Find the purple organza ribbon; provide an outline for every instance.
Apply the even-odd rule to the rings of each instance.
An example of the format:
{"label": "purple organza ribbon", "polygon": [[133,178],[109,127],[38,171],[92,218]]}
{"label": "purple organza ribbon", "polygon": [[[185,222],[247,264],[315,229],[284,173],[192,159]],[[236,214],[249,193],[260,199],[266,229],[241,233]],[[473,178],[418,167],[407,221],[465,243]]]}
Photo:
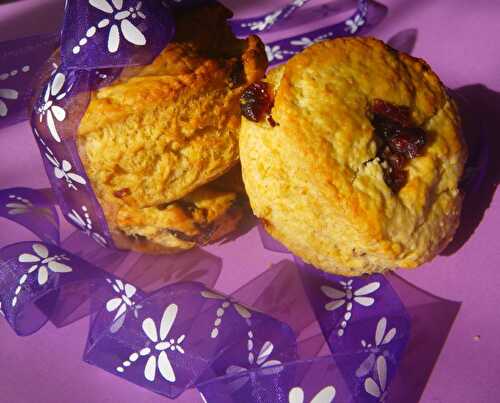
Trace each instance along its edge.
{"label": "purple organza ribbon", "polygon": [[[0,252],[0,300],[2,313],[17,335],[30,335],[50,320],[60,327],[86,315],[94,314],[84,355],[85,361],[155,392],[174,398],[190,387],[197,387],[208,402],[295,402],[303,394],[345,401],[370,402],[375,396],[384,400],[410,337],[410,320],[404,306],[389,282],[382,276],[350,279],[324,274],[303,264],[296,266],[289,264],[275,270],[277,278],[260,280],[264,284],[273,283],[272,295],[265,295],[264,301],[254,300],[249,306],[234,297],[228,297],[197,282],[175,282],[151,293],[140,290],[138,286],[99,268],[95,263],[106,261],[108,268],[119,261],[119,252],[100,247],[90,240],[85,244],[80,241],[78,254],[60,246],[52,234],[59,229],[47,191],[16,188],[0,193],[1,216],[11,219],[20,215],[39,236],[53,242],[24,242],[4,247]],[[324,338],[319,333],[299,343],[300,335],[314,322],[314,314],[299,314],[311,306]],[[288,324],[270,315],[284,307],[293,307],[298,319],[285,314]],[[332,355],[318,358],[317,353],[325,340]],[[106,254],[92,263],[82,258],[86,254],[96,257],[95,248]],[[255,295],[260,286],[255,283],[251,292],[239,293],[242,300]],[[201,266],[218,264],[204,258]],[[292,302],[282,296],[290,291]]]}
{"label": "purple organza ribbon", "polygon": [[[192,252],[182,268],[167,270],[172,276],[167,285],[153,292],[141,289],[142,275],[163,258],[141,257],[135,267],[135,282],[111,273],[121,267],[125,255],[114,250],[105,219],[77,153],[75,135],[88,103],[91,91],[111,83],[123,67],[148,63],[165,47],[175,32],[171,11],[175,7],[195,7],[203,1],[109,0],[68,0],[62,35],[32,38],[0,44],[0,55],[5,73],[0,72],[0,127],[23,120],[33,97],[35,101],[29,113],[33,129],[53,191],[18,188],[0,191],[0,215],[30,229],[41,240],[10,245],[0,250],[0,312],[18,335],[28,335],[38,330],[48,320],[61,327],[87,315],[93,315],[84,357],[86,361],[157,393],[173,398],[189,388],[197,387],[205,402],[349,402],[402,401],[403,389],[418,398],[418,394],[400,379],[407,366],[405,348],[416,335],[409,324],[425,322],[416,312],[423,294],[397,280],[380,276],[350,279],[324,274],[300,262],[280,264],[229,297],[211,289],[215,280],[209,273],[220,269],[220,261],[200,252]],[[359,0],[355,14],[344,22],[296,37],[268,43],[266,48],[271,64],[281,62],[318,40],[358,33],[370,17],[367,0]],[[258,18],[232,21],[237,34],[272,29],[294,14],[307,1],[294,1],[289,5]],[[81,231],[61,244],[56,204],[60,207],[62,214]],[[436,336],[435,346],[441,346],[443,339]],[[34,95],[31,90],[33,86],[42,89]],[[60,57],[53,53],[60,45]],[[412,291],[420,297],[411,299]]]}
{"label": "purple organza ribbon", "polygon": [[295,0],[290,3],[282,7],[265,14],[255,17],[244,19],[232,20],[232,28],[236,35],[244,37],[253,34],[258,34],[273,29],[275,26],[289,18],[301,8],[309,2],[309,0]]}
{"label": "purple organza ribbon", "polygon": [[[128,255],[98,245],[79,231],[61,244],[33,241],[9,245],[0,250],[0,311],[17,335],[28,335],[35,332],[49,320],[59,327],[91,314],[92,319],[84,356],[85,361],[157,393],[174,398],[189,388],[196,387],[207,402],[300,402],[307,401],[394,402],[417,402],[426,380],[458,309],[457,305],[437,299],[393,276],[346,278],[326,274],[300,262],[282,261],[229,297],[212,289],[221,265],[221,260],[200,251],[174,257],[141,256],[127,274],[114,274]],[[0,214],[9,220],[23,214],[31,229],[42,235],[58,229],[57,221],[50,219],[51,228],[39,231],[38,221],[52,210],[47,190],[8,189],[0,194],[0,205],[8,206]],[[269,250],[287,251],[262,231],[263,245]],[[164,273],[160,288],[151,289],[151,280],[147,278],[150,271]]]}
{"label": "purple organza ribbon", "polygon": [[[370,3],[372,15],[370,17],[370,9],[368,0],[357,0],[357,10],[347,19],[338,23],[308,32],[274,41],[268,42],[265,47],[268,60],[271,66],[284,62],[296,54],[315,43],[323,40],[359,34],[367,24],[369,18],[376,19],[375,15],[380,13],[380,8]],[[239,20],[234,20],[232,23],[233,31],[240,36],[245,36],[249,34],[254,34],[263,33],[274,29],[291,17],[300,9],[310,1],[307,0],[295,0],[287,5],[259,17]]]}

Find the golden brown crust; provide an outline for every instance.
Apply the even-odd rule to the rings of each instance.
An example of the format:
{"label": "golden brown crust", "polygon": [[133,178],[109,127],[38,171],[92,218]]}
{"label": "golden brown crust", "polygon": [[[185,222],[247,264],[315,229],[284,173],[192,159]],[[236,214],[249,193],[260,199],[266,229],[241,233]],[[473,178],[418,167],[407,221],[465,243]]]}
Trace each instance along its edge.
{"label": "golden brown crust", "polygon": [[[154,254],[171,253],[192,248],[197,245],[202,245],[219,240],[236,228],[243,214],[248,211],[248,204],[245,194],[240,191],[242,187],[241,176],[237,177],[240,168],[236,167],[227,174],[210,184],[202,186],[180,200],[167,204],[149,208],[139,209],[123,205],[116,214],[110,225],[115,243],[119,248]],[[109,215],[111,209],[107,209]],[[222,188],[219,182],[223,183]]]}
{"label": "golden brown crust", "polygon": [[[220,192],[211,187],[210,183],[227,173],[239,162],[238,142],[240,123],[239,98],[245,84],[263,77],[267,64],[262,43],[256,36],[238,41],[231,32],[225,20],[232,14],[221,5],[210,5],[188,14],[180,13],[176,16],[176,37],[149,66],[125,68],[119,79],[110,86],[95,91],[80,125],[77,138],[79,153],[118,246],[152,252],[168,252],[185,249],[217,239],[233,229],[242,212],[235,201],[241,197],[236,191]],[[190,202],[194,196],[203,208],[195,208],[196,212],[206,211],[211,217],[191,217],[179,206]],[[206,231],[195,226],[215,225],[217,230]]]}
{"label": "golden brown crust", "polygon": [[[278,126],[274,127],[265,122],[255,124],[244,119],[240,139],[240,149],[244,181],[254,213],[266,221],[268,230],[299,256],[324,270],[346,275],[358,275],[369,272],[379,272],[398,267],[412,268],[432,259],[451,239],[458,225],[462,199],[458,187],[467,154],[460,132],[460,122],[456,108],[440,81],[425,62],[394,50],[377,40],[369,38],[351,38],[327,41],[314,45],[270,73],[268,80],[276,94],[272,115]],[[377,156],[377,146],[369,109],[375,99],[410,108],[412,120],[426,131],[429,139],[423,155],[409,162],[407,167],[409,178],[407,184],[396,194],[384,182],[384,163]]]}

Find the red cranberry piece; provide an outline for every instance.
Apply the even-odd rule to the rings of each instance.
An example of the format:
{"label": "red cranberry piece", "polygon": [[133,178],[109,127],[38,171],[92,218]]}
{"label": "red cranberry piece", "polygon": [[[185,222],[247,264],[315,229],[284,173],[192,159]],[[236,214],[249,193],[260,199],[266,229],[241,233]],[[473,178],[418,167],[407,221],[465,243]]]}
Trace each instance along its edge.
{"label": "red cranberry piece", "polygon": [[408,172],[404,170],[400,170],[392,169],[392,170],[385,172],[385,181],[388,186],[396,193],[406,184],[408,177]]}
{"label": "red cranberry piece", "polygon": [[242,114],[248,119],[255,122],[261,121],[264,117],[266,115],[270,113],[273,106],[273,101],[267,84],[263,82],[257,82],[250,85],[243,93],[240,100],[241,110]]}
{"label": "red cranberry piece", "polygon": [[384,140],[386,140],[394,136],[399,134],[401,131],[401,126],[397,123],[390,120],[380,115],[375,115],[372,122],[375,128],[375,132],[378,137]]}
{"label": "red cranberry piece", "polygon": [[113,193],[115,197],[120,198],[120,199],[130,195],[131,193],[130,189],[128,188],[123,188],[118,190]]}
{"label": "red cranberry piece", "polygon": [[410,109],[407,107],[394,105],[379,99],[376,99],[373,104],[372,111],[375,115],[381,116],[388,120],[396,123],[404,127],[410,126]]}
{"label": "red cranberry piece", "polygon": [[386,157],[387,160],[389,164],[393,170],[403,170],[407,160],[404,155],[395,153],[389,153]]}
{"label": "red cranberry piece", "polygon": [[426,132],[420,128],[412,126],[410,112],[409,108],[394,105],[378,99],[373,102],[372,109],[373,114],[372,121],[376,134],[379,139],[379,157],[388,163],[389,167],[385,169],[384,176],[386,184],[396,193],[406,184],[408,177],[408,172],[404,168],[408,160],[415,158],[421,154],[426,142]]}
{"label": "red cranberry piece", "polygon": [[418,156],[425,145],[425,133],[421,129],[417,128],[410,129],[406,129],[400,134],[389,139],[388,144],[392,151],[397,153],[404,154],[407,158],[412,159],[416,158]]}
{"label": "red cranberry piece", "polygon": [[183,200],[179,200],[178,199],[177,204],[184,212],[187,216],[192,217],[197,208],[195,204],[191,202]]}
{"label": "red cranberry piece", "polygon": [[273,115],[269,115],[267,119],[269,124],[270,124],[271,127],[276,127],[278,124],[277,123],[272,116]]}

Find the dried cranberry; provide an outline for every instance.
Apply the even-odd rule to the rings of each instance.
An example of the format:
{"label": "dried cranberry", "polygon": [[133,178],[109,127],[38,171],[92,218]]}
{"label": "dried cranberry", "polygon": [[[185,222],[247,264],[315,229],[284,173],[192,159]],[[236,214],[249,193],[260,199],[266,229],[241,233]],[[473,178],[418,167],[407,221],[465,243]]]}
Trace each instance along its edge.
{"label": "dried cranberry", "polygon": [[269,115],[267,119],[269,124],[270,124],[271,127],[276,127],[278,125],[276,121],[273,119],[272,115]]}
{"label": "dried cranberry", "polygon": [[120,199],[130,195],[131,193],[130,189],[128,188],[123,188],[118,190],[113,193],[115,197],[120,198]]}
{"label": "dried cranberry", "polygon": [[393,136],[399,134],[401,131],[401,126],[395,122],[391,121],[386,118],[379,115],[375,115],[372,122],[375,128],[376,133],[378,137],[384,140],[388,139]]}
{"label": "dried cranberry", "polygon": [[386,184],[395,192],[397,192],[406,184],[408,175],[407,171],[403,170],[398,170],[392,169],[385,172],[384,177]]}
{"label": "dried cranberry", "polygon": [[388,153],[387,157],[386,158],[389,164],[393,170],[400,170],[404,169],[405,163],[406,165],[407,160],[404,155],[393,153]]}
{"label": "dried cranberry", "polygon": [[404,127],[409,127],[410,123],[410,109],[407,107],[394,105],[379,99],[376,99],[373,104],[372,111],[374,114],[383,117],[388,120],[398,124]]}
{"label": "dried cranberry", "polygon": [[412,129],[404,129],[402,133],[393,137],[388,140],[388,144],[391,149],[396,153],[404,154],[407,158],[412,159],[416,158],[420,153],[422,149],[425,145],[425,133],[420,129],[416,128]]}
{"label": "dried cranberry", "polygon": [[183,211],[187,216],[192,217],[197,208],[195,204],[191,202],[184,200],[180,200],[176,201],[176,203]]}
{"label": "dried cranberry", "polygon": [[372,119],[372,123],[379,141],[379,156],[382,160],[387,161],[388,165],[384,173],[385,181],[390,188],[395,192],[399,191],[406,183],[408,175],[404,168],[408,160],[415,158],[421,154],[426,142],[426,132],[420,128],[413,125],[410,119],[410,109],[403,106],[397,106],[378,99],[373,102],[372,111],[373,115]]}
{"label": "dried cranberry", "polygon": [[273,106],[273,99],[271,95],[267,84],[263,82],[257,82],[250,85],[243,93],[240,100],[241,110],[242,114],[248,119],[255,122],[261,121],[264,117],[266,115],[270,113]]}

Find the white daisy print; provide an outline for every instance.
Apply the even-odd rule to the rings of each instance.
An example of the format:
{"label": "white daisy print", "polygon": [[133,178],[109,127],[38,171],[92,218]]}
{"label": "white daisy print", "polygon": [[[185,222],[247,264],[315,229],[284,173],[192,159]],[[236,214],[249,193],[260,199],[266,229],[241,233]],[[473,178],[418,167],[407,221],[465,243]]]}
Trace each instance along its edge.
{"label": "white daisy print", "polygon": [[[101,29],[110,26],[107,43],[107,48],[110,53],[117,53],[121,42],[121,36],[130,43],[138,46],[142,46],[146,45],[146,39],[144,34],[131,22],[136,19],[146,19],[146,15],[142,11],[143,2],[139,1],[135,6],[124,9],[124,0],[89,0],[89,4],[95,8],[111,16],[103,19],[97,24],[97,28],[92,26],[87,32],[87,37],[92,37],[99,27]],[[73,53],[78,54],[82,46],[87,43],[87,38],[82,38],[78,46],[73,47]]]}
{"label": "white daisy print", "polygon": [[338,335],[343,336],[348,323],[352,316],[353,302],[365,307],[368,307],[374,304],[375,300],[373,297],[367,297],[380,288],[380,282],[372,282],[358,289],[353,291],[353,280],[349,280],[347,281],[341,281],[342,290],[328,286],[322,286],[320,291],[333,300],[324,305],[327,311],[334,311],[345,305],[346,311],[343,319],[340,324],[341,329],[338,330]]}
{"label": "white daisy print", "polygon": [[370,377],[365,380],[364,385],[365,391],[372,396],[378,399],[379,402],[384,402],[387,398],[387,365],[386,360],[384,356],[378,356],[376,363],[376,381],[374,378]]}
{"label": "white daisy print", "polygon": [[361,15],[357,14],[355,17],[346,21],[346,26],[345,30],[351,34],[352,34],[356,33],[359,29],[361,27],[365,24],[365,20]]}
{"label": "white daisy print", "polygon": [[187,335],[182,335],[177,338],[168,338],[178,313],[178,306],[175,304],[170,304],[165,310],[158,330],[153,318],[149,318],[145,319],[142,324],[143,331],[150,341],[155,344],[153,349],[146,347],[140,351],[130,355],[128,360],[123,362],[121,366],[117,367],[117,372],[124,373],[125,369],[133,364],[141,357],[148,357],[144,371],[144,378],[151,382],[155,382],[157,371],[158,370],[162,378],[171,383],[176,382],[176,376],[166,351],[177,352],[183,354],[185,353],[182,344]]}
{"label": "white daisy print", "polygon": [[49,161],[54,167],[54,176],[58,179],[65,180],[69,189],[78,190],[76,184],[86,185],[86,180],[81,176],[74,172],[72,164],[66,160],[59,161],[55,156],[50,149],[46,149],[49,151],[45,155]]}
{"label": "white daisy print", "polygon": [[109,300],[106,304],[106,310],[111,313],[115,312],[113,323],[110,329],[112,333],[116,333],[124,325],[127,310],[131,310],[136,318],[138,318],[138,313],[142,306],[136,304],[133,298],[137,291],[136,287],[130,284],[122,282],[119,278],[114,281],[110,279],[105,280],[110,284],[111,284],[113,289],[118,295],[118,296]]}
{"label": "white daisy print", "polygon": [[55,122],[63,122],[66,118],[66,111],[54,102],[64,99],[69,90],[64,92],[62,91],[66,81],[66,76],[58,71],[53,77],[47,86],[43,99],[43,104],[38,109],[40,122],[42,122],[44,117],[46,117],[47,125],[52,136],[57,142],[61,142],[61,138],[57,130]]}
{"label": "white daisy print", "polygon": [[[333,403],[336,393],[336,389],[332,386],[327,386],[315,395],[308,403]],[[305,403],[305,395],[303,389],[299,387],[294,387],[296,388],[291,389],[288,396],[288,403]]]}
{"label": "white daisy print", "polygon": [[5,317],[5,315],[2,308],[2,303],[0,300],[0,316]]}
{"label": "white daisy print", "polygon": [[242,305],[237,303],[226,296],[209,291],[202,291],[201,294],[204,298],[210,299],[219,300],[223,301],[221,305],[217,310],[216,314],[217,318],[214,323],[214,327],[211,332],[211,338],[216,338],[219,334],[219,328],[222,322],[222,319],[227,309],[232,307],[242,318],[248,321],[252,317],[251,312],[247,308]]}
{"label": "white daisy print", "polygon": [[397,328],[392,328],[387,332],[387,320],[384,316],[378,321],[375,333],[375,341],[374,345],[364,340],[361,341],[361,345],[365,350],[370,352],[370,354],[364,362],[360,366],[357,370],[355,374],[359,377],[363,377],[369,374],[374,367],[377,355],[382,353],[384,355],[382,351],[383,347],[388,344],[393,340],[397,333]]}

